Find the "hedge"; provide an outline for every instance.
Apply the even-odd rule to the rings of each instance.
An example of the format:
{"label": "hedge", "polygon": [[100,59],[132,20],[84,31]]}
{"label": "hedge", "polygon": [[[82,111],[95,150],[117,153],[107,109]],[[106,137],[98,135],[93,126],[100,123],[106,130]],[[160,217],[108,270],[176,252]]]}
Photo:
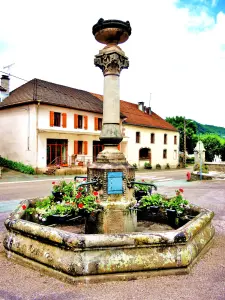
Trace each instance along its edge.
{"label": "hedge", "polygon": [[35,171],[33,167],[29,165],[24,165],[24,164],[20,162],[16,162],[11,160],[5,159],[7,158],[0,157],[0,166],[6,167],[10,169],[14,170],[27,174],[35,174]]}

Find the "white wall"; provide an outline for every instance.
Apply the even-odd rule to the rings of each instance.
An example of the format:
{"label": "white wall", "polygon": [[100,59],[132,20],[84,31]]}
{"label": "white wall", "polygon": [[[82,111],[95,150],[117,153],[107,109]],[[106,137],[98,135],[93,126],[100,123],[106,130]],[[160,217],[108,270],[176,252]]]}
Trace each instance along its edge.
{"label": "white wall", "polygon": [[[11,160],[23,162],[24,164],[35,165],[36,157],[36,110],[35,105],[25,105],[7,109],[0,110],[0,155]],[[29,151],[28,148],[28,136],[29,138]]]}
{"label": "white wall", "polygon": [[[128,148],[127,150],[128,160],[131,164],[135,163],[141,167],[145,165],[143,164],[149,160],[139,160],[139,149],[147,147],[151,149],[151,159],[152,167],[155,168],[156,164],[160,164],[162,168],[166,166],[167,163],[169,163],[170,167],[176,167],[178,163],[179,143],[179,133],[171,131],[159,129],[142,127],[130,125],[125,125],[125,135],[128,136]],[[150,139],[151,133],[155,133],[155,143],[153,144],[150,143]],[[140,143],[136,143],[136,132],[140,131]],[[167,158],[163,160],[163,149],[167,149]],[[167,134],[167,143],[168,144],[164,145],[164,134]],[[175,134],[177,137],[177,145],[174,145],[174,138]],[[177,158],[174,157],[174,150],[178,151],[177,152]]]}

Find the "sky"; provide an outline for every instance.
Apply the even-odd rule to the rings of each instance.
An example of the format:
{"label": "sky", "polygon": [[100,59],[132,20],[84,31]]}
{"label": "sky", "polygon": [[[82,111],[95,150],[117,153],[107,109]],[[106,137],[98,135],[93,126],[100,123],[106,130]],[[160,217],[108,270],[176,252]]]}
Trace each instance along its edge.
{"label": "sky", "polygon": [[[225,21],[225,0],[115,0],[111,1],[99,0],[59,0],[0,0],[1,13],[0,36],[0,71],[5,71],[26,80],[36,78],[96,93],[103,94],[103,75],[100,69],[94,66],[94,58],[104,46],[96,41],[92,33],[92,27],[100,18],[109,19],[129,20],[132,28],[132,33],[128,41],[120,45],[129,59],[130,67],[126,70],[122,70],[120,78],[120,99],[135,103],[142,101],[161,117],[183,116],[197,121],[201,123],[225,127]],[[9,89],[13,90],[26,82],[25,81],[11,77]],[[13,64],[9,69],[3,67]]]}

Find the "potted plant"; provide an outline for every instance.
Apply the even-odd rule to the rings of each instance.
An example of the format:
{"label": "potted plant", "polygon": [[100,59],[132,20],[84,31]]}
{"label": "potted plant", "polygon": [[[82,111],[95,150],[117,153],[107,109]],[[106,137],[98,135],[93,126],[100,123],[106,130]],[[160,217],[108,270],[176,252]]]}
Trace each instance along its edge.
{"label": "potted plant", "polygon": [[139,183],[135,183],[134,186],[134,194],[137,201],[142,200],[140,199],[144,196],[150,195],[151,193],[151,186],[149,186],[141,183],[153,183],[152,182],[148,182],[144,180],[141,180],[136,182],[141,182]]}
{"label": "potted plant", "polygon": [[73,182],[66,183],[66,182],[67,181],[63,180],[58,182],[53,181],[52,183],[53,185],[52,192],[55,201],[62,201],[64,195],[70,196],[74,196],[75,186]]}

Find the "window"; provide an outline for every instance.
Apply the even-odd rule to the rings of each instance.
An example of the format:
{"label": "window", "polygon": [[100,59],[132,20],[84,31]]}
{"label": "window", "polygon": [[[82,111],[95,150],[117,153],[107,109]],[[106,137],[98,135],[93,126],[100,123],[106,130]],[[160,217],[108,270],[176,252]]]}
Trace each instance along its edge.
{"label": "window", "polygon": [[151,143],[153,143],[154,145],[155,141],[155,134],[153,133],[151,133]]}
{"label": "window", "polygon": [[165,148],[163,151],[163,159],[166,159],[167,157],[167,150]]}
{"label": "window", "polygon": [[88,142],[86,141],[79,141],[75,140],[74,143],[74,153],[75,155],[80,154],[87,155],[88,153]]}
{"label": "window", "polygon": [[177,158],[177,150],[174,150],[174,152],[173,157],[175,161]]}
{"label": "window", "polygon": [[83,154],[83,141],[78,141],[78,154]]}
{"label": "window", "polygon": [[94,122],[94,130],[102,130],[102,118],[95,117]]}
{"label": "window", "polygon": [[164,134],[164,144],[167,144],[167,134]]}
{"label": "window", "polygon": [[136,132],[136,143],[140,143],[140,132]]}
{"label": "window", "polygon": [[83,128],[83,116],[82,115],[78,115],[78,128],[81,129]]}
{"label": "window", "polygon": [[149,159],[150,153],[150,149],[148,148],[141,148],[139,151],[139,159],[146,159],[144,160]]}
{"label": "window", "polygon": [[177,136],[174,136],[174,143],[176,146],[177,142]]}
{"label": "window", "polygon": [[77,129],[83,129],[87,130],[88,128],[88,116],[78,115],[79,114],[74,114],[74,128]]}
{"label": "window", "polygon": [[65,113],[56,112],[50,111],[50,126],[52,127],[56,126],[54,127],[61,127],[66,128],[67,126],[67,114]]}

